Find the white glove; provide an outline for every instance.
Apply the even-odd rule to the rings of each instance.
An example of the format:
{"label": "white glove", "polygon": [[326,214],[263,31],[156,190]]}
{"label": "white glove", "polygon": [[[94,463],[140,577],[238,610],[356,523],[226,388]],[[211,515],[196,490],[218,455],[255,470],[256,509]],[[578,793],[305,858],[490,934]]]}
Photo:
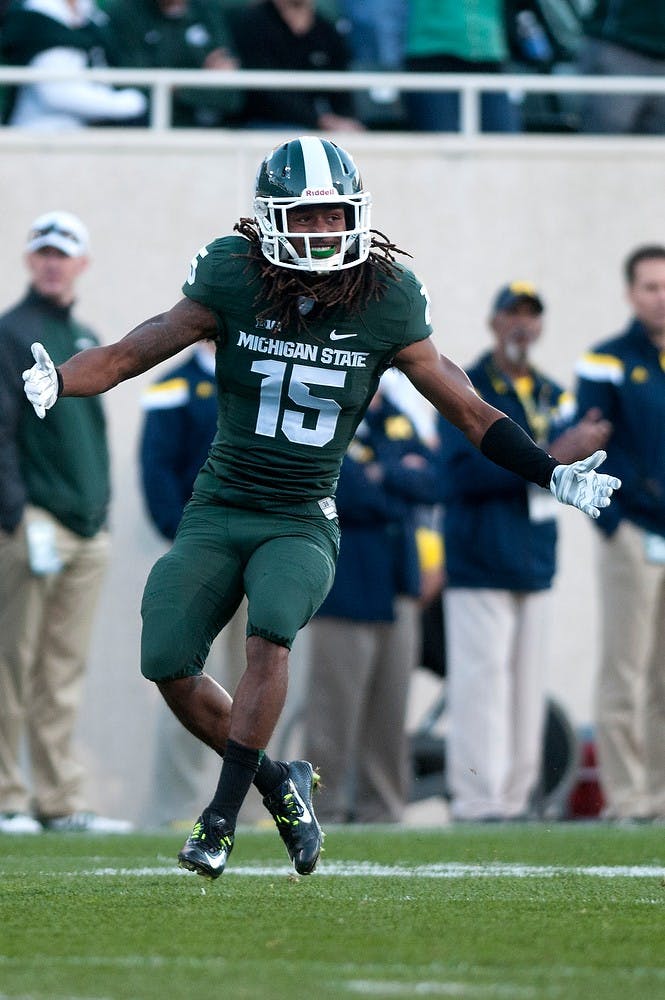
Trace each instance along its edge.
{"label": "white glove", "polygon": [[622,482],[615,477],[603,474],[599,474],[594,471],[607,458],[606,451],[599,450],[587,458],[568,465],[555,466],[550,483],[550,490],[559,502],[576,507],[594,519],[599,516],[601,508],[608,507],[614,490],[620,488]]}
{"label": "white glove", "polygon": [[42,344],[36,342],[30,347],[36,363],[32,368],[23,372],[24,390],[37,415],[42,420],[45,416],[45,412],[54,405],[58,397],[58,378],[54,364]]}

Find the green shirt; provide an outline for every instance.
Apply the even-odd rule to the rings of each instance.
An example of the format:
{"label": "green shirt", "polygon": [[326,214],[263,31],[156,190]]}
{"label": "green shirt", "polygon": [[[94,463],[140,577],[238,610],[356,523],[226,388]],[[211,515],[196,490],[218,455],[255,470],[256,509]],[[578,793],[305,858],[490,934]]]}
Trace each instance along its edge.
{"label": "green shirt", "polygon": [[24,299],[0,318],[0,383],[2,387],[0,406],[0,525],[11,531],[20,520],[26,502],[46,509],[71,531],[84,537],[92,537],[105,525],[110,501],[110,466],[104,414],[99,396],[60,398],[45,420],[40,420],[25,397],[21,372],[33,364],[29,346],[36,341],[41,342],[57,367],[83,349],[99,344],[92,330],[73,319],[70,307],[59,307],[31,290]]}
{"label": "green shirt", "polygon": [[281,328],[276,319],[256,319],[263,307],[254,303],[260,288],[259,265],[247,262],[248,243],[243,237],[224,237],[203,248],[194,260],[183,293],[217,313],[219,329],[216,367],[219,407],[218,429],[208,460],[198,478],[194,491],[211,499],[257,508],[320,499],[334,495],[343,455],[377,387],[379,376],[401,349],[430,335],[431,329],[427,318],[428,300],[424,288],[411,271],[398,265],[396,279],[385,279],[385,295],[350,318],[341,307],[327,311],[322,318],[311,318],[305,332]]}
{"label": "green shirt", "polygon": [[[120,66],[142,68],[202,69],[208,54],[219,48],[226,49],[232,55],[233,44],[219,0],[190,0],[184,13],[177,17],[169,17],[162,13],[155,0],[110,0],[104,5],[109,21],[106,31],[108,46],[115,62]],[[217,126],[240,109],[241,94],[234,90],[207,88],[175,88],[173,98],[173,124],[177,126]]]}
{"label": "green shirt", "polygon": [[411,0],[405,49],[408,56],[450,55],[472,62],[503,62],[508,54],[504,21],[504,5],[502,0]]}

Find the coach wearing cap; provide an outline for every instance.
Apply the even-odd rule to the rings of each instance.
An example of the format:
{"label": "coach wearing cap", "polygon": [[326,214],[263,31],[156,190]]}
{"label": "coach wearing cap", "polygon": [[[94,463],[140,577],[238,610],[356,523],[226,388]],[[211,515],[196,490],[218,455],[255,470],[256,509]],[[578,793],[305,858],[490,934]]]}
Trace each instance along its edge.
{"label": "coach wearing cap", "polygon": [[[66,400],[55,421],[40,421],[25,400],[20,372],[33,364],[31,344],[41,342],[57,365],[98,340],[89,328],[72,317],[76,282],[88,265],[88,233],[80,219],[66,211],[52,211],[35,219],[28,234],[24,257],[31,284],[23,298],[0,317],[0,693],[0,833],[36,833],[45,828],[98,830],[105,820],[86,811],[81,796],[83,770],[72,754],[72,735],[80,703],[91,627],[109,548],[106,524],[110,493],[109,462],[105,422],[100,401],[96,397]],[[23,738],[29,751],[30,780],[21,769]]]}
{"label": "coach wearing cap", "polygon": [[[556,530],[555,509],[549,494],[486,460],[453,425],[440,419],[439,430],[442,446],[442,498],[445,504],[445,537],[448,583],[445,593],[448,710],[447,767],[453,819],[464,820],[509,820],[527,817],[540,769],[545,702],[546,660],[546,631],[550,589],[555,571]],[[610,426],[593,411],[572,427],[573,403],[568,394],[533,365],[530,352],[542,334],[544,309],[543,298],[530,282],[516,281],[498,290],[488,320],[494,343],[467,371],[479,395],[511,416],[538,443],[563,463],[572,462],[604,446]]]}

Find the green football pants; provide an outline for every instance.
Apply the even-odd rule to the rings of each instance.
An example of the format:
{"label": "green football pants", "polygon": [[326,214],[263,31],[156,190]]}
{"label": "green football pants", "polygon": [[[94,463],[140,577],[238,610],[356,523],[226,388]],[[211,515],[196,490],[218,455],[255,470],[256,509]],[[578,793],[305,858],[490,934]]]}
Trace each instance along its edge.
{"label": "green football pants", "polygon": [[141,671],[149,680],[160,681],[201,673],[214,638],[231,619],[245,594],[248,601],[247,635],[256,635],[290,649],[296,634],[318,609],[332,585],[339,542],[338,521],[326,519],[316,502],[295,505],[279,513],[241,509],[192,501],[187,507],[171,550],[156,562],[146,582],[142,604]]}

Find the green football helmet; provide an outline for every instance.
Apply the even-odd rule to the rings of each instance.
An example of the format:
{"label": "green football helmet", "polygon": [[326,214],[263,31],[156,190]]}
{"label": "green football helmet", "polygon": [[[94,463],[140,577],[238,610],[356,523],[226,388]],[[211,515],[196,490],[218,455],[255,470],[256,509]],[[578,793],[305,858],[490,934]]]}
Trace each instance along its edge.
{"label": "green football helmet", "polygon": [[[324,272],[352,267],[367,259],[371,246],[370,223],[371,196],[363,187],[359,171],[350,155],[330,140],[306,136],[279,144],[260,164],[255,183],[254,211],[261,234],[261,248],[265,257],[276,266],[314,272]],[[340,242],[339,249],[322,257],[312,240],[320,240],[321,233],[289,233],[287,213],[290,209],[306,205],[331,203],[342,205],[345,211],[346,229],[334,235]],[[291,241],[295,238],[303,249],[299,253]]]}

